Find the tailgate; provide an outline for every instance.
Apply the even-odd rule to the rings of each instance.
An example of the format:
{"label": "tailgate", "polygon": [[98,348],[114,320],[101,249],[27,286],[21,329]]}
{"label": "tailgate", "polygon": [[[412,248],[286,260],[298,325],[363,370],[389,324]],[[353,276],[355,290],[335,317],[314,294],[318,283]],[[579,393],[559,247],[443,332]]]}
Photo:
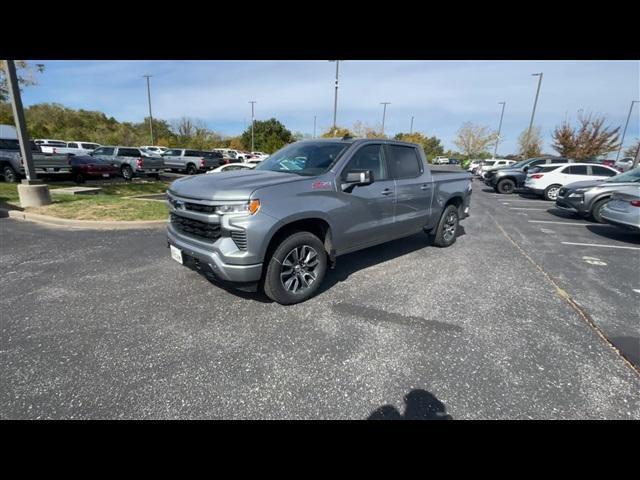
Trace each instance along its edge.
{"label": "tailgate", "polygon": [[145,170],[150,169],[160,169],[164,167],[164,159],[160,157],[144,157],[143,162],[144,168]]}

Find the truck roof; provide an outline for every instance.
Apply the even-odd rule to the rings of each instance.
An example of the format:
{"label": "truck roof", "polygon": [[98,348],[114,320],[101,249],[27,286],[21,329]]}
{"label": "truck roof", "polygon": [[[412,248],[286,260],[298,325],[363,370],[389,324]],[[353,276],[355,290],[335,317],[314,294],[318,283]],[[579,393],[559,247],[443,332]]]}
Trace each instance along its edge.
{"label": "truck roof", "polygon": [[416,147],[416,146],[420,147],[421,146],[415,143],[401,141],[392,139],[380,138],[361,138],[343,137],[338,138],[327,138],[311,139],[301,140],[295,143],[306,143],[327,142],[351,144],[377,143],[381,143],[407,146]]}

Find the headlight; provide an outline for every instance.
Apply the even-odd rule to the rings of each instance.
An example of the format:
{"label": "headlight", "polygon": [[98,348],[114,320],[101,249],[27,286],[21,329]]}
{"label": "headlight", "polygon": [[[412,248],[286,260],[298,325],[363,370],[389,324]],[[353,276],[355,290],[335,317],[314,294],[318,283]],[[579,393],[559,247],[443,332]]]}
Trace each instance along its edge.
{"label": "headlight", "polygon": [[260,201],[256,199],[244,204],[230,205],[224,205],[216,207],[215,212],[220,215],[235,214],[247,214],[252,215],[258,212],[260,205]]}
{"label": "headlight", "polygon": [[580,189],[576,189],[568,196],[571,197],[580,197],[584,196],[584,192],[585,192],[590,189],[586,188],[578,188]]}

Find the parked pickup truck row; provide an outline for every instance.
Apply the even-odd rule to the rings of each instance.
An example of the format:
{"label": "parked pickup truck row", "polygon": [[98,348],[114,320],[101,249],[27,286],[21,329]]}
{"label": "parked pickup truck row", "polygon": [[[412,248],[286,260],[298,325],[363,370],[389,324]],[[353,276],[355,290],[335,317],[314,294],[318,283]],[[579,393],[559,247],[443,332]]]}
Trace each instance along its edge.
{"label": "parked pickup truck row", "polygon": [[[19,141],[14,138],[0,138],[0,170],[6,182],[18,182],[25,173],[24,166],[20,150]],[[65,154],[60,155],[47,153],[42,153],[41,149],[34,142],[30,142],[33,160],[36,173],[70,173],[69,155]]]}
{"label": "parked pickup truck row", "polygon": [[308,299],[317,292],[328,268],[334,265],[339,256],[423,231],[429,235],[436,246],[448,247],[456,241],[459,221],[468,215],[471,192],[471,175],[467,172],[436,171],[429,168],[424,152],[418,145],[396,141],[375,139],[344,139],[307,140],[293,143],[273,154],[254,169],[228,172],[223,175],[201,175],[179,179],[172,183],[167,194],[170,216],[167,233],[171,256],[180,263],[198,270],[217,281],[230,282],[239,288],[255,290],[260,284],[268,297],[281,304],[294,304]]}

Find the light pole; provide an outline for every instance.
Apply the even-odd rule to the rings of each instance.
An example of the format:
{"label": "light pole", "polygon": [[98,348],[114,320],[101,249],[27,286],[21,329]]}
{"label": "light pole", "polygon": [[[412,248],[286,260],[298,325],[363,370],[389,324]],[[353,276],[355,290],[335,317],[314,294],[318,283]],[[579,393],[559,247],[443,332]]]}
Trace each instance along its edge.
{"label": "light pole", "polygon": [[254,101],[249,101],[248,103],[252,104],[251,105],[251,152],[255,151],[254,144],[254,104],[258,102]]}
{"label": "light pole", "polygon": [[411,117],[410,133],[411,134],[412,134],[413,128],[414,116]]}
{"label": "light pole", "polygon": [[383,106],[382,128],[382,135],[384,136],[385,119],[386,115],[386,106],[392,102],[381,102],[380,104],[384,105]]}
{"label": "light pole", "polygon": [[316,124],[317,116],[314,115],[314,120],[313,133],[313,137],[315,140],[316,136]]}
{"label": "light pole", "polygon": [[17,74],[14,60],[5,60],[5,66],[8,90],[10,95],[14,120],[17,130],[21,155],[24,165],[26,177],[17,188],[18,193],[21,206],[24,208],[32,206],[41,206],[51,204],[51,198],[48,185],[42,183],[37,177],[33,160],[20,92]]}
{"label": "light pole", "polygon": [[634,104],[636,103],[640,103],[640,101],[636,100],[635,100],[631,102],[631,103],[628,115],[626,121],[619,149],[617,153],[616,160],[617,161],[618,161],[623,145],[627,129],[630,118]]}
{"label": "light pole", "polygon": [[543,76],[542,72],[538,73],[531,74],[539,77],[537,89],[533,107],[529,128],[528,127],[526,142],[524,152],[525,156],[529,145],[531,132],[533,125],[534,117],[538,99],[542,80]]}
{"label": "light pole", "polygon": [[150,85],[150,79],[151,75],[143,75],[144,78],[146,78],[148,95],[149,118],[150,133],[151,141],[151,145],[154,145],[153,125],[152,110],[151,106]]}
{"label": "light pole", "polygon": [[502,107],[499,125],[494,152],[494,154],[493,158],[495,159],[497,155],[497,151],[500,138],[501,129],[506,102],[499,102],[497,103],[502,105]]}
{"label": "light pole", "polygon": [[333,122],[333,135],[335,136],[337,125],[336,127],[337,109],[338,90],[339,82],[339,60],[331,60],[330,62],[336,62],[335,85],[334,103]]}

